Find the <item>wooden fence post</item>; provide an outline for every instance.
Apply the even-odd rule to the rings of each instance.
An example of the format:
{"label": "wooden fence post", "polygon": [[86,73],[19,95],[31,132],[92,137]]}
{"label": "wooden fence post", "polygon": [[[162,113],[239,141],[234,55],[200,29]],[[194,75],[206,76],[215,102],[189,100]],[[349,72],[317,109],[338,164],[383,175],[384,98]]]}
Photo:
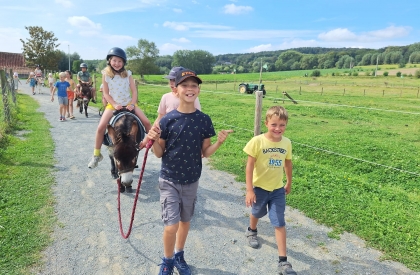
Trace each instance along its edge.
{"label": "wooden fence post", "polygon": [[323,86],[322,88],[321,95],[323,95]]}
{"label": "wooden fence post", "polygon": [[262,104],[262,100],[263,92],[261,91],[257,91],[255,92],[256,96],[255,117],[254,118],[254,136],[260,135],[261,133],[261,120]]}
{"label": "wooden fence post", "polygon": [[300,88],[299,94],[301,95],[301,85]]}
{"label": "wooden fence post", "polygon": [[365,88],[364,90],[364,97],[366,95]]}
{"label": "wooden fence post", "polygon": [[384,95],[384,89],[383,91],[383,97]]}
{"label": "wooden fence post", "polygon": [[345,95],[345,89],[344,87],[343,96]]}

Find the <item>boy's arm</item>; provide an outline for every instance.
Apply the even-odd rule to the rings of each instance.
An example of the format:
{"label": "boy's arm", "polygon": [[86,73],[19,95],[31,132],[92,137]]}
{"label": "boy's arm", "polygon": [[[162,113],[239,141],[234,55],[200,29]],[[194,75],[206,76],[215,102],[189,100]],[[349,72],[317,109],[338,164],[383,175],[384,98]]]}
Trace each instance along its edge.
{"label": "boy's arm", "polygon": [[153,151],[156,157],[161,158],[164,152],[166,144],[166,141],[160,138],[160,130],[158,127],[154,126],[148,131],[147,138],[154,141],[152,148],[153,148]]}
{"label": "boy's arm", "polygon": [[228,135],[228,134],[233,132],[233,130],[221,130],[218,134],[217,141],[213,144],[211,144],[211,142],[210,138],[208,138],[203,141],[202,150],[203,157],[208,157],[212,155],[224,142],[226,139]]}
{"label": "boy's arm", "polygon": [[255,158],[249,155],[248,156],[246,167],[246,197],[245,199],[246,207],[252,206],[253,203],[256,203],[256,198],[253,187],[253,173],[255,162]]}
{"label": "boy's arm", "polygon": [[285,190],[286,194],[289,194],[291,192],[292,182],[292,160],[290,159],[285,159],[284,168],[284,169],[286,176],[286,181]]}

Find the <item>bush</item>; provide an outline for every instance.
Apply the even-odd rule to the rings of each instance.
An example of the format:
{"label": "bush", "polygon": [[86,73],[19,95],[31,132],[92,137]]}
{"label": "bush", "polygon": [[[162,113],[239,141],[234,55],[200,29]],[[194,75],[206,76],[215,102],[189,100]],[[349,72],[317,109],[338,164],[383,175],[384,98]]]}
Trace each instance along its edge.
{"label": "bush", "polygon": [[383,73],[383,76],[387,77],[389,73],[386,71]]}
{"label": "bush", "polygon": [[313,77],[317,77],[321,76],[321,72],[318,70],[314,70],[313,72],[312,70],[311,76]]}
{"label": "bush", "polygon": [[358,72],[354,72],[353,71],[352,76],[358,76]]}
{"label": "bush", "polygon": [[370,72],[368,71],[366,71],[365,74],[365,76],[370,76]]}
{"label": "bush", "polygon": [[335,76],[335,73],[333,71],[331,75],[334,76]]}
{"label": "bush", "polygon": [[397,77],[401,77],[402,72],[401,74],[401,72],[397,72],[396,75]]}
{"label": "bush", "polygon": [[416,70],[414,75],[416,78],[420,78],[420,70]]}

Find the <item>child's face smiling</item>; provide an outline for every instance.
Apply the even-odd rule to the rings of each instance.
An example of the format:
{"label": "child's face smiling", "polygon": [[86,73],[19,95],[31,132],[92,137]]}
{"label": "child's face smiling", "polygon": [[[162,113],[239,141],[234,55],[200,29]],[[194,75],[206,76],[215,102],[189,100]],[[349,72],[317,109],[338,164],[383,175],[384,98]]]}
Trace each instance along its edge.
{"label": "child's face smiling", "polygon": [[287,125],[287,121],[284,120],[275,115],[273,115],[269,120],[265,122],[268,132],[264,135],[270,140],[276,142],[281,141],[283,133],[284,133]]}
{"label": "child's face smiling", "polygon": [[65,81],[65,76],[60,76],[60,81],[63,82]]}
{"label": "child's face smiling", "polygon": [[110,65],[114,68],[114,70],[118,71],[119,70],[124,66],[124,62],[122,58],[116,56],[112,56],[110,61]]}
{"label": "child's face smiling", "polygon": [[200,91],[199,85],[195,79],[190,77],[185,80],[179,84],[178,85],[176,91],[177,89],[177,94],[180,99],[182,98],[185,101],[190,102],[194,102],[196,98],[197,98]]}

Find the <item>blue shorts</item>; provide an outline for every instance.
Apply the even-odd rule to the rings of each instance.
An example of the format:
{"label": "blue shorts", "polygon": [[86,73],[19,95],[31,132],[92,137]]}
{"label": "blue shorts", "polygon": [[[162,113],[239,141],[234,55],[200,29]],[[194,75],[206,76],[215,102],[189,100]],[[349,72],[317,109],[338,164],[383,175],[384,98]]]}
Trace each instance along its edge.
{"label": "blue shorts", "polygon": [[252,215],[256,218],[261,218],[268,213],[269,218],[272,225],[276,227],[281,227],[285,226],[285,217],[284,217],[286,202],[285,190],[283,187],[272,191],[267,191],[258,187],[254,187],[254,192],[256,196],[256,202],[252,206]]}
{"label": "blue shorts", "polygon": [[190,222],[192,218],[194,213],[195,205],[197,198],[197,193],[199,181],[193,183],[187,184],[177,184],[159,177],[159,181],[160,199],[162,214],[162,220],[165,226],[173,225],[178,223],[179,221],[186,222]]}

